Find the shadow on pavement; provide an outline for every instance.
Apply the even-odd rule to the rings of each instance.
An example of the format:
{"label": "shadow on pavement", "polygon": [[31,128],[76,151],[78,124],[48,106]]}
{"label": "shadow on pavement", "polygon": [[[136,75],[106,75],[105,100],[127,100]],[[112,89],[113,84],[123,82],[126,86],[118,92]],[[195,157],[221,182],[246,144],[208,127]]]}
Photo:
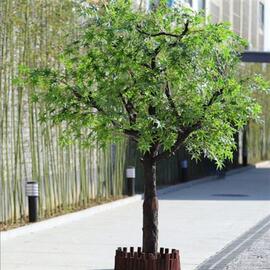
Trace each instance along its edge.
{"label": "shadow on pavement", "polygon": [[[224,178],[220,178],[207,182],[195,184],[191,186],[184,188],[176,188],[175,190],[160,196],[159,200],[198,200],[233,201],[253,201],[270,200],[270,168],[256,168],[258,169],[247,171],[242,173],[226,176]],[[239,180],[237,179],[239,176]]]}

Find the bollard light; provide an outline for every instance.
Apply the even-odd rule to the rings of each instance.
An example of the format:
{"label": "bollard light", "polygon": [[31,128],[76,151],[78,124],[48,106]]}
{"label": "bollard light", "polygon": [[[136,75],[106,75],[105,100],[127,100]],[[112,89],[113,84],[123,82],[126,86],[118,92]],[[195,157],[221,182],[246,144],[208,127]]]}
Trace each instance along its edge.
{"label": "bollard light", "polygon": [[135,195],[135,167],[131,166],[127,167],[126,171],[127,187],[127,194],[128,196],[132,196]]}
{"label": "bollard light", "polygon": [[26,195],[28,198],[29,219],[29,222],[36,222],[38,218],[38,200],[39,192],[38,183],[34,181],[28,181],[26,184]]}
{"label": "bollard light", "polygon": [[188,176],[188,161],[186,160],[182,160],[181,163],[181,168],[182,180],[185,181],[187,180]]}

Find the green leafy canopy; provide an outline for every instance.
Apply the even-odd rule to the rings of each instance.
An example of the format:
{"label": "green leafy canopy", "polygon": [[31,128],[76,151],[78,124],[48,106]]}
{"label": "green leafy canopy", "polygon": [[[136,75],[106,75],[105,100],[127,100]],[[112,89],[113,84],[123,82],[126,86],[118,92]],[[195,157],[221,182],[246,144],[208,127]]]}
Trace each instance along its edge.
{"label": "green leafy canopy", "polygon": [[185,8],[169,8],[164,0],[154,11],[142,12],[134,9],[129,1],[119,0],[104,6],[89,6],[84,10],[82,32],[78,39],[67,46],[61,57],[62,65],[61,71],[51,68],[28,70],[27,82],[37,86],[36,97],[44,106],[44,119],[52,119],[55,124],[65,122],[67,136],[73,139],[79,137],[89,143],[94,141],[105,142],[115,140],[124,135],[128,136],[136,142],[142,154],[148,153],[156,160],[169,156],[180,147],[185,146],[195,159],[202,155],[215,160],[220,167],[224,159],[232,157],[232,152],[235,147],[234,133],[246,124],[249,118],[257,119],[260,113],[260,107],[252,96],[252,92],[263,90],[263,84],[257,77],[240,80],[238,74],[239,54],[247,44],[236,34],[231,31],[229,25],[222,23],[214,24],[207,22],[204,15]]}

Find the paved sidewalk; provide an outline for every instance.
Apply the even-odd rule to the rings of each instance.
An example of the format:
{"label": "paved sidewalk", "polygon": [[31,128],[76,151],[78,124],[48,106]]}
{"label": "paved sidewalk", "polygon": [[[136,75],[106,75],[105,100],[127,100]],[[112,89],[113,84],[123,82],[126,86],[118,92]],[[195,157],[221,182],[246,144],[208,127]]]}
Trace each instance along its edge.
{"label": "paved sidewalk", "polygon": [[[205,261],[235,241],[252,228],[260,228],[262,221],[266,222],[270,213],[270,162],[261,165],[255,169],[250,169],[240,173],[231,175],[223,179],[202,183],[185,188],[178,189],[160,196],[160,246],[180,249],[181,254],[181,262],[182,270],[194,270]],[[63,270],[108,270],[113,269],[114,250],[120,246],[140,246],[142,235],[141,231],[142,217],[142,202],[138,201],[85,218],[53,228],[19,236],[1,242],[1,270]]]}

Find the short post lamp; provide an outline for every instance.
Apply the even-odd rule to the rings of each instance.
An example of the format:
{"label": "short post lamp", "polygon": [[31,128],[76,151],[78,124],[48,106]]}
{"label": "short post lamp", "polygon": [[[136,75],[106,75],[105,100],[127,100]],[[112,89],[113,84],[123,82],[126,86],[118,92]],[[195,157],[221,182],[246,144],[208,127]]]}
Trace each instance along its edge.
{"label": "short post lamp", "polygon": [[247,143],[247,128],[246,126],[243,130],[243,134],[242,149],[242,162],[243,166],[247,166],[248,164],[248,150],[247,146],[248,148]]}
{"label": "short post lamp", "polygon": [[185,159],[186,160],[182,160],[181,163],[181,167],[182,181],[186,181],[188,177],[188,161]]}
{"label": "short post lamp", "polygon": [[29,219],[29,222],[36,222],[38,218],[38,196],[39,194],[38,183],[34,181],[28,181],[26,184],[26,195],[28,198]]}
{"label": "short post lamp", "polygon": [[127,166],[126,173],[127,189],[127,195],[130,196],[136,195],[135,194],[135,167],[131,166],[129,166],[128,168]]}

